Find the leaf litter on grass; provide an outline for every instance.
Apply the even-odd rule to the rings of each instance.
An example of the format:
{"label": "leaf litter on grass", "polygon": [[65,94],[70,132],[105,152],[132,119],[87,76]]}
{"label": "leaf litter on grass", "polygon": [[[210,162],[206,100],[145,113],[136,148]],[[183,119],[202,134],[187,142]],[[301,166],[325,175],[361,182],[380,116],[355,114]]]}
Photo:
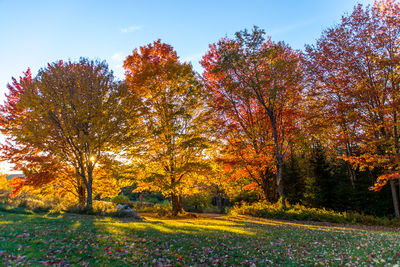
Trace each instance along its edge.
{"label": "leaf litter on grass", "polygon": [[52,217],[36,215],[24,215],[3,213],[0,219],[0,264],[11,265],[95,266],[100,265],[112,266],[137,265],[167,266],[208,265],[286,265],[346,265],[350,266],[369,265],[388,266],[400,263],[399,254],[400,249],[399,234],[395,232],[372,231],[330,226],[312,226],[299,223],[273,221],[242,216],[238,217],[225,216],[190,219],[163,219],[148,217],[145,222],[135,222],[127,220],[107,219],[88,216],[72,216]]}

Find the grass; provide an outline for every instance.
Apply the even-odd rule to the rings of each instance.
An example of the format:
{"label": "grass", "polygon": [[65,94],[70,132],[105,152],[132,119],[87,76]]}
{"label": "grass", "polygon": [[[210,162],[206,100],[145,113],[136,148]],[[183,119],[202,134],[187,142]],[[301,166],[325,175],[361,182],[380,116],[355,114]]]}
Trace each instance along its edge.
{"label": "grass", "polygon": [[0,265],[66,265],[83,266],[170,265],[174,266],[187,265],[283,265],[287,266],[310,265],[341,265],[348,264],[353,266],[362,265],[388,265],[400,263],[399,253],[400,249],[400,233],[392,232],[359,230],[329,226],[316,226],[297,223],[275,221],[244,216],[219,216],[190,219],[159,219],[145,216],[146,222],[134,222],[127,219],[116,219],[79,215],[67,215],[55,217],[32,214],[17,214],[0,211]]}

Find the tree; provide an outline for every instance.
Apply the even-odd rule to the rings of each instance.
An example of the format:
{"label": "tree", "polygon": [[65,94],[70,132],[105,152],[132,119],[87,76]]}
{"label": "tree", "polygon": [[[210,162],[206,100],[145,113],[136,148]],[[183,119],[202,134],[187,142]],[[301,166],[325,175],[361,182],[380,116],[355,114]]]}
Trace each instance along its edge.
{"label": "tree", "polygon": [[105,198],[112,198],[116,196],[120,193],[122,188],[128,187],[133,185],[135,180],[137,173],[132,167],[126,159],[117,159],[117,156],[113,155],[108,155],[103,157],[99,160],[98,164],[94,171],[94,175],[97,177],[97,181],[94,181],[93,188],[94,195],[98,198],[102,199]]}
{"label": "tree", "polygon": [[[346,148],[346,154],[342,157],[349,162],[353,167],[361,170],[377,168],[381,170],[381,174],[376,183],[371,189],[378,190],[390,180],[394,208],[396,216],[400,217],[398,197],[394,180],[400,177],[399,166],[400,152],[398,126],[400,77],[399,73],[400,57],[400,4],[391,0],[376,1],[373,6],[365,8],[361,5],[357,5],[349,16],[342,18],[341,24],[326,31],[320,39],[315,47],[307,47],[307,53],[311,63],[308,67],[318,76],[313,86],[320,89],[316,96],[323,101],[335,100],[332,105],[327,106],[327,114],[333,114],[332,124],[340,129]],[[358,151],[358,155],[354,153],[354,146]]]}
{"label": "tree", "polygon": [[[209,51],[203,58],[202,65],[205,69],[204,76],[207,81],[207,87],[214,99],[214,107],[221,112],[231,124],[236,125],[236,129],[241,131],[240,135],[246,138],[247,143],[254,145],[253,127],[253,123],[263,119],[263,130],[262,137],[258,136],[257,146],[259,151],[268,150],[273,146],[274,168],[279,195],[285,206],[285,197],[282,182],[282,176],[283,162],[293,143],[296,129],[298,125],[301,109],[299,105],[302,97],[302,78],[298,52],[292,49],[283,42],[275,43],[263,37],[264,31],[255,27],[251,33],[246,30],[236,33],[236,39],[222,39],[216,44],[210,45]],[[253,114],[257,114],[257,120],[253,120]],[[254,152],[259,155],[258,151]]]}
{"label": "tree", "polygon": [[[132,156],[141,159],[139,162],[145,174],[140,185],[143,189],[149,189],[158,190],[171,199],[174,216],[182,211],[182,195],[189,189],[190,179],[196,179],[196,174],[207,170],[207,164],[205,164],[203,152],[207,147],[207,109],[204,104],[204,98],[201,84],[189,64],[180,62],[176,53],[171,46],[158,40],[153,43],[134,50],[132,55],[128,56],[124,62],[124,67],[126,71],[126,79],[130,93],[134,99],[139,96],[142,101],[141,116],[141,124],[143,128],[144,139],[139,153],[133,152]],[[126,109],[130,110],[129,98],[126,98]]]}
{"label": "tree", "polygon": [[[15,168],[24,172],[25,178],[15,178],[10,182],[12,185],[12,196],[17,195],[21,190],[41,187],[54,181],[59,180],[65,170],[59,163],[54,155],[44,153],[41,149],[27,142],[16,142],[15,136],[23,136],[24,126],[29,115],[29,111],[22,106],[21,101],[26,88],[32,85],[32,75],[29,69],[18,81],[13,78],[13,82],[8,85],[9,92],[6,96],[6,103],[0,107],[1,116],[0,119],[0,130],[7,137],[6,142],[1,145],[1,159],[6,160],[13,164]],[[82,187],[78,186],[77,191],[80,202],[84,201],[85,192]]]}
{"label": "tree", "polygon": [[0,172],[0,192],[5,191],[9,188],[9,185],[5,174],[1,174]]}
{"label": "tree", "polygon": [[[92,209],[93,178],[93,171],[99,159],[112,150],[124,134],[124,114],[120,106],[120,96],[124,88],[123,83],[115,82],[112,74],[104,62],[91,61],[81,58],[79,62],[66,62],[60,61],[50,64],[45,68],[40,70],[36,77],[32,78],[29,70],[19,84],[14,80],[14,86],[9,86],[10,92],[5,103],[1,108],[1,130],[7,137],[8,145],[3,147],[3,153],[14,163],[19,163],[28,167],[23,171],[28,174],[24,182],[25,183],[41,180],[42,183],[49,182],[55,178],[54,172],[60,171],[54,164],[61,164],[66,168],[73,168],[79,185],[86,190],[86,208]],[[29,174],[32,168],[31,164],[36,162],[40,170],[34,172],[37,176]],[[46,168],[46,164],[51,164]]]}

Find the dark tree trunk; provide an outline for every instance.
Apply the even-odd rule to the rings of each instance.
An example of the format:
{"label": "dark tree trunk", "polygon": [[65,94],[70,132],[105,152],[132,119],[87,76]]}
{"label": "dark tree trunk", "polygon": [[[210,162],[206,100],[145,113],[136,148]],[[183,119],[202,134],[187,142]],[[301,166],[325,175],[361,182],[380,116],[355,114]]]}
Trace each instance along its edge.
{"label": "dark tree trunk", "polygon": [[269,181],[263,180],[262,187],[265,201],[270,202],[271,202],[270,190],[268,182]]}
{"label": "dark tree trunk", "polygon": [[398,197],[396,188],[395,181],[392,179],[390,179],[390,183],[392,195],[393,203],[394,207],[395,215],[397,218],[400,218],[399,205],[398,201]]}
{"label": "dark tree trunk", "polygon": [[84,207],[86,202],[86,190],[85,185],[81,178],[82,177],[78,177],[78,185],[77,189],[79,205],[80,207]]}
{"label": "dark tree trunk", "polygon": [[180,213],[182,213],[182,197],[177,195],[173,193],[174,194],[171,194],[172,213],[173,216],[177,216]]}
{"label": "dark tree trunk", "polygon": [[220,213],[223,213],[224,211],[222,203],[222,197],[219,193],[216,200],[217,200],[217,206]]}
{"label": "dark tree trunk", "polygon": [[283,161],[281,157],[279,157],[281,156],[277,157],[277,172],[276,176],[277,182],[278,192],[280,197],[281,203],[283,208],[286,208],[286,204],[285,197],[283,189],[282,173],[283,165]]}
{"label": "dark tree trunk", "polygon": [[174,194],[172,194],[171,197],[172,213],[173,216],[177,216],[179,211],[178,208],[178,200],[176,195]]}
{"label": "dark tree trunk", "polygon": [[260,177],[262,177],[261,183],[261,187],[263,191],[264,199],[268,202],[273,203],[277,201],[278,200],[277,193],[277,189],[276,176],[269,170],[265,170],[260,172]]}
{"label": "dark tree trunk", "polygon": [[281,200],[282,206],[284,208],[286,208],[286,204],[284,192],[283,187],[282,175],[283,167],[283,157],[281,148],[279,144],[278,133],[276,119],[276,115],[275,115],[273,110],[269,109],[268,114],[270,118],[273,132],[273,136],[275,148],[275,152],[276,166],[277,170],[276,171],[276,181],[278,189],[279,196]]}
{"label": "dark tree trunk", "polygon": [[182,196],[179,196],[175,194],[171,194],[171,198],[172,212],[172,216],[178,216],[179,213],[182,213]]}
{"label": "dark tree trunk", "polygon": [[93,200],[92,196],[93,192],[92,190],[93,178],[93,170],[92,168],[88,168],[87,187],[87,193],[86,208],[90,211],[92,211],[93,207]]}
{"label": "dark tree trunk", "polygon": [[346,162],[345,164],[346,164],[347,171],[353,190],[355,189],[355,183],[356,177],[355,172],[352,167],[350,163]]}
{"label": "dark tree trunk", "polygon": [[[395,214],[397,218],[400,218],[399,203],[399,196],[396,192],[395,182],[391,179],[391,185],[392,195],[394,206]],[[393,112],[394,127],[393,129],[394,133],[394,137],[396,153],[397,157],[399,157],[400,155],[400,151],[399,138],[397,124],[397,112]],[[399,184],[399,195],[400,193],[400,182]],[[394,197],[394,194],[396,194],[396,197]]]}
{"label": "dark tree trunk", "polygon": [[183,209],[182,202],[182,195],[178,195],[178,213],[182,213]]}

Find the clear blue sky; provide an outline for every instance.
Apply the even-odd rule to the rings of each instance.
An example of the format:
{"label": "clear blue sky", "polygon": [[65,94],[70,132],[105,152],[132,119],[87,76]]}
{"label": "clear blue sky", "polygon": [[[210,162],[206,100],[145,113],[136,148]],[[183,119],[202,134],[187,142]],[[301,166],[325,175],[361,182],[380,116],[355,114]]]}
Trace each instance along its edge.
{"label": "clear blue sky", "polygon": [[372,0],[263,0],[256,1],[212,0],[185,0],[181,1],[167,0],[140,1],[130,0],[112,0],[106,1],[96,0],[55,0],[51,1],[29,0],[0,0],[0,101],[3,101],[7,83],[11,82],[11,77],[19,77],[29,66],[34,74],[48,63],[61,59],[70,59],[75,60],[82,56],[94,59],[106,60],[119,78],[123,78],[122,61],[133,49],[151,42],[159,38],[173,46],[182,60],[191,61],[196,70],[202,72],[198,62],[210,44],[225,36],[232,37],[235,32],[256,25],[266,30],[267,34],[275,41],[283,40],[296,49],[303,49],[305,44],[313,44],[323,30],[339,22],[342,15],[350,12],[355,4],[360,3],[365,4],[372,3]]}

